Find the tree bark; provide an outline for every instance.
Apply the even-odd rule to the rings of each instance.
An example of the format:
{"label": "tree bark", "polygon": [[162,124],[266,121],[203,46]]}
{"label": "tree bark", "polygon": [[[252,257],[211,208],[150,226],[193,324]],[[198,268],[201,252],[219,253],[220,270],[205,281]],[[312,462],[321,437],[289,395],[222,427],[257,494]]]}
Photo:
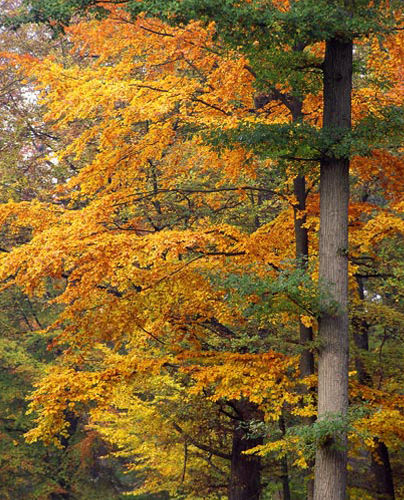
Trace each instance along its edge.
{"label": "tree bark", "polygon": [[[306,197],[307,199],[305,175],[298,175],[294,180],[294,193],[297,203],[294,208],[295,253],[297,261],[297,266],[301,269],[306,270],[308,262],[309,250],[308,230],[304,225],[306,221],[306,215],[301,216],[301,212],[306,211]],[[312,351],[308,345],[313,339],[313,329],[304,325],[299,319],[299,340],[303,349],[301,353],[299,362],[300,374],[302,378],[314,374],[314,356]],[[313,500],[313,490],[314,486],[312,476],[314,465],[314,461],[308,462],[308,468],[306,476],[307,494],[307,500]],[[296,122],[302,118],[302,103],[295,98],[294,105],[291,109],[293,121]],[[309,426],[315,420],[311,417],[306,417],[302,421]],[[301,390],[306,390],[303,386]]]}
{"label": "tree bark", "polygon": [[[291,496],[289,480],[289,472],[288,465],[287,456],[284,456],[281,460],[281,476],[283,496],[283,500],[291,500]],[[284,417],[282,415],[279,419],[279,425],[283,438],[286,433],[286,429]]]}
{"label": "tree bark", "polygon": [[[306,215],[301,216],[299,212],[303,212],[306,208],[306,197],[307,199],[305,175],[298,175],[294,180],[294,194],[297,202],[294,208],[294,224],[295,246],[295,253],[299,268],[306,270],[307,267],[309,248],[308,232],[304,225],[306,221]],[[302,377],[308,376],[314,373],[314,358],[313,354],[309,348],[304,348],[300,357],[300,372]],[[297,122],[303,118],[302,107],[303,109],[303,102],[294,96],[289,96],[286,103],[292,115],[293,122]],[[302,346],[307,346],[307,344],[313,340],[313,332],[311,327],[307,327],[299,320],[299,332],[300,342]]]}
{"label": "tree bark", "polygon": [[[300,217],[298,212],[306,210],[306,196],[305,177],[300,175],[294,179],[294,192],[297,202],[294,213],[294,227],[296,250],[296,258],[301,269],[307,269],[308,253],[308,232],[304,225],[306,221],[306,216]],[[303,350],[300,357],[300,371],[302,378],[314,374],[314,357],[312,352],[306,345],[313,340],[313,332],[311,327],[306,327],[300,320],[299,324],[300,342],[302,346],[306,346]]]}
{"label": "tree bark", "polygon": [[263,443],[262,437],[252,438],[248,436],[247,429],[243,428],[242,424],[251,420],[261,418],[257,410],[255,405],[247,401],[240,401],[236,403],[237,410],[243,420],[236,422],[233,434],[232,454],[231,465],[231,473],[228,496],[229,500],[259,500],[261,491],[261,461],[260,457],[252,455],[245,455],[243,452],[256,446]]}
{"label": "tree bark", "polygon": [[395,500],[395,496],[393,478],[389,457],[388,449],[384,443],[375,437],[374,441],[376,446],[372,454],[371,463],[371,467],[375,480],[375,492],[377,500]]}
{"label": "tree bark", "polygon": [[50,500],[72,500],[72,498],[68,492],[64,492],[62,493],[51,493],[50,498]]}
{"label": "tree bark", "polygon": [[[318,376],[318,419],[322,420],[331,415],[346,417],[348,406],[348,262],[347,256],[348,244],[349,161],[347,158],[337,158],[326,152],[320,164],[320,257],[319,282],[322,290],[324,308],[319,323],[319,338],[320,342]],[[332,39],[326,42],[326,52],[323,66],[324,76],[323,84],[324,94],[323,131],[337,139],[339,135],[350,130],[351,124],[352,56],[352,42]],[[345,500],[347,477],[347,438],[345,430],[337,435],[333,435],[318,447],[316,455],[314,500]],[[332,305],[324,293],[330,296]]]}

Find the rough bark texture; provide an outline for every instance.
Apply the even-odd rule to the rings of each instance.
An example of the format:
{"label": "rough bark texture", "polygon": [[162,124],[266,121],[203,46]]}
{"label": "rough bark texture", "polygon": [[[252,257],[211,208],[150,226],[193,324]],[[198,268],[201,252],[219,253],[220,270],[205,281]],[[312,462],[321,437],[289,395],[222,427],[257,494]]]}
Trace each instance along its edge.
{"label": "rough bark texture", "polygon": [[[281,476],[282,486],[283,500],[291,500],[291,495],[289,481],[289,474],[287,456],[286,456],[281,459]],[[282,415],[279,420],[279,425],[283,438],[286,433],[285,421]]]}
{"label": "rough bark texture", "polygon": [[[333,311],[329,306],[319,320],[319,338],[320,342],[318,376],[318,419],[325,419],[330,415],[346,415],[348,406],[348,264],[347,256],[348,240],[349,163],[349,159],[340,159],[325,155],[320,164],[320,262],[319,277],[323,292],[329,294],[335,304]],[[324,131],[337,137],[340,133],[351,128],[352,51],[352,43],[333,39],[326,43],[326,51],[323,68],[324,74],[324,100],[323,123]],[[345,500],[347,476],[346,432],[329,439],[316,450],[314,500]],[[335,446],[337,437],[339,447]],[[325,299],[325,307],[329,301]]]}
{"label": "rough bark texture", "polygon": [[[374,479],[374,491],[378,500],[395,500],[393,477],[389,457],[388,449],[383,442],[376,438],[374,438],[375,447],[372,451],[371,460],[371,468]],[[360,324],[356,325],[353,337],[355,345],[358,350],[355,360],[355,367],[358,374],[358,379],[361,384],[372,387],[373,381],[371,376],[361,358],[360,351],[369,351],[369,326],[366,321],[362,320]],[[364,287],[362,279],[357,278],[360,299],[365,300]]]}
{"label": "rough bark texture", "polygon": [[[299,211],[304,211],[306,208],[306,196],[305,177],[298,175],[294,181],[294,195],[296,196],[297,204],[294,216],[294,228],[296,247],[296,257],[298,260],[298,265],[303,269],[307,268],[308,252],[308,232],[304,225],[306,221],[306,216],[299,217]],[[307,348],[302,351],[300,359],[300,372],[302,377],[305,377],[314,373],[314,357],[310,349]],[[301,321],[299,324],[300,342],[302,346],[307,346],[307,344],[313,340],[313,335],[312,328],[305,326]]]}
{"label": "rough bark texture", "polygon": [[[302,269],[307,269],[309,250],[308,230],[304,225],[306,221],[306,216],[300,216],[306,209],[306,198],[307,198],[305,177],[299,174],[294,180],[294,193],[297,203],[294,209],[295,253],[298,265]],[[313,339],[313,331],[311,327],[307,327],[299,320],[299,337],[300,343],[303,349],[301,353],[299,363],[300,373],[302,378],[314,374],[314,357],[313,353],[308,345]],[[306,476],[307,494],[307,500],[313,500],[314,483],[312,477],[312,473],[314,466],[314,461],[308,462],[308,468]],[[296,99],[294,105],[291,109],[293,121],[299,121],[302,117],[302,103]],[[302,421],[308,425],[312,423],[314,419],[310,417],[306,417]],[[306,390],[303,386],[302,390]]]}
{"label": "rough bark texture", "polygon": [[[309,250],[308,243],[308,230],[304,226],[306,219],[305,215],[299,215],[306,210],[306,198],[307,198],[305,177],[299,174],[294,180],[294,194],[297,202],[294,208],[295,255],[301,269],[307,269],[308,256]],[[310,349],[303,349],[300,359],[300,371],[303,378],[314,373],[314,357]],[[303,118],[302,110],[303,106],[302,101],[295,97],[290,96],[287,102],[288,107],[292,115],[293,122],[297,122]],[[307,343],[313,340],[313,333],[312,328],[308,328],[301,321],[299,323],[300,342],[302,346],[307,346]]]}
{"label": "rough bark texture", "polygon": [[291,500],[290,486],[289,483],[289,476],[287,458],[285,457],[281,459],[282,474],[281,476],[282,484],[283,500]]}
{"label": "rough bark texture", "polygon": [[[259,500],[261,491],[261,461],[259,457],[250,455],[244,455],[242,452],[263,443],[262,438],[250,438],[246,429],[243,427],[242,422],[236,422],[233,435],[232,455],[231,464],[231,473],[228,496],[229,500]],[[247,401],[237,402],[237,410],[244,422],[260,418],[255,405]]]}
{"label": "rough bark texture", "polygon": [[395,500],[395,496],[392,472],[389,457],[388,449],[384,443],[375,438],[375,449],[372,455],[372,460],[371,467],[375,481],[375,492],[377,500]]}

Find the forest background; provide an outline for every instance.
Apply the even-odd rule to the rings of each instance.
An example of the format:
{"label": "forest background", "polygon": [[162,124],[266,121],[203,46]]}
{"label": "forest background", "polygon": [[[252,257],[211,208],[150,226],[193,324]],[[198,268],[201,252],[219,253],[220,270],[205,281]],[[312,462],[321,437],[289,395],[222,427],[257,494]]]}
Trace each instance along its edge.
{"label": "forest background", "polygon": [[402,333],[403,329],[402,245],[403,171],[400,146],[402,130],[402,35],[399,6],[393,2],[283,1],[147,1],[111,2],[38,0],[24,4],[9,1],[2,4],[0,183],[1,367],[0,492],[5,499],[89,499],[156,498],[304,499],[332,500],[353,499],[403,499]]}

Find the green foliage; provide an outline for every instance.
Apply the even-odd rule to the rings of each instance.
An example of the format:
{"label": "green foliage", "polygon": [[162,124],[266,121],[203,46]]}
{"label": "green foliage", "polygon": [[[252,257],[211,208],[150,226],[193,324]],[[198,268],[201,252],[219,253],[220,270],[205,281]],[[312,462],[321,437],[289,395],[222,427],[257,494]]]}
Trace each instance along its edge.
{"label": "green foliage", "polygon": [[[340,438],[345,435],[348,429],[348,422],[347,418],[339,414],[330,414],[319,420],[315,421],[312,425],[304,426],[297,430],[296,434],[302,439],[303,447],[305,451],[305,455],[310,458],[314,458],[316,450],[320,447],[330,446],[336,450],[343,449],[346,443]],[[290,428],[288,432],[292,432]]]}
{"label": "green foliage", "polygon": [[352,425],[355,421],[369,414],[370,410],[368,408],[357,406],[355,407],[351,406],[348,415],[343,415],[334,413],[330,413],[310,424],[297,426],[291,426],[287,431],[286,435],[292,437],[299,437],[298,447],[302,452],[307,461],[315,459],[316,450],[320,447],[329,446],[337,450],[342,450],[346,448],[347,444],[343,438],[348,432],[358,434],[363,438],[369,435],[365,432],[360,432]]}
{"label": "green foliage", "polygon": [[[231,274],[226,277],[212,276],[212,280],[227,292],[227,300],[236,304],[241,307],[246,317],[260,317],[269,313],[274,313],[284,312],[306,314],[316,317],[320,316],[323,309],[324,298],[319,296],[317,284],[313,282],[308,271],[292,265],[294,261],[288,262],[289,268],[280,271],[276,278],[262,278],[253,273]],[[254,303],[247,299],[253,295],[262,299]]]}
{"label": "green foliage", "polygon": [[[361,0],[349,6],[353,15],[347,16],[345,11],[346,4],[339,0],[332,2],[325,0],[307,0],[293,3],[289,12],[281,12],[270,2],[263,0],[254,0],[250,2],[240,2],[236,0],[224,0],[218,3],[214,0],[170,0],[162,2],[161,0],[128,1],[128,10],[135,16],[142,12],[152,16],[161,17],[166,21],[184,24],[194,19],[200,19],[206,22],[216,21],[220,36],[235,46],[246,46],[246,33],[251,40],[257,40],[274,43],[278,42],[284,43],[285,37],[292,38],[295,42],[306,44],[331,38],[350,39],[361,34],[388,29],[395,22],[393,15],[380,17],[379,10],[382,1],[373,2],[371,7],[367,0]],[[394,2],[398,8],[400,2]]]}
{"label": "green foliage", "polygon": [[[381,0],[376,1],[371,4],[366,0],[361,0],[347,6],[352,15],[346,16],[347,4],[339,0],[306,0],[292,3],[290,10],[284,12],[280,11],[271,2],[264,0],[254,0],[248,3],[235,0],[223,0],[219,3],[215,0],[130,0],[125,2],[127,10],[135,17],[141,13],[160,18],[172,24],[181,25],[193,20],[200,20],[206,23],[215,22],[220,38],[232,46],[243,49],[249,56],[257,52],[255,41],[259,40],[262,46],[279,46],[287,42],[294,46],[305,45],[332,38],[344,40],[366,35],[373,32],[382,33],[386,32],[396,25],[395,10],[401,5],[398,0],[393,1],[388,14],[380,15]],[[28,22],[58,22],[60,26],[67,25],[75,14],[89,12],[101,16],[107,13],[99,0],[26,0],[21,13],[7,19],[8,23],[15,26]]]}
{"label": "green foliage", "polygon": [[376,113],[370,114],[358,123],[354,128],[352,133],[351,150],[351,156],[369,156],[374,149],[383,148],[393,152],[399,152],[401,148],[404,135],[404,108],[396,106],[385,107]]}
{"label": "green foliage", "polygon": [[370,115],[361,120],[350,132],[344,129],[321,130],[304,122],[268,125],[250,123],[241,123],[237,128],[229,130],[216,129],[205,133],[206,140],[214,147],[220,151],[227,147],[239,144],[250,150],[262,158],[274,158],[282,160],[296,160],[310,163],[320,161],[323,157],[348,158],[356,156],[369,156],[374,149],[381,148],[387,148],[391,150],[397,150],[402,142],[404,126],[404,110],[396,107],[385,108],[376,114]]}
{"label": "green foliage", "polygon": [[100,16],[105,15],[106,11],[103,7],[98,5],[96,0],[50,0],[36,0],[32,2],[28,0],[12,15],[3,15],[0,19],[1,24],[12,29],[16,29],[24,24],[31,23],[45,23],[52,29],[55,34],[59,34],[63,32],[63,27],[69,24],[72,17],[79,12],[83,12],[88,9],[90,13]]}

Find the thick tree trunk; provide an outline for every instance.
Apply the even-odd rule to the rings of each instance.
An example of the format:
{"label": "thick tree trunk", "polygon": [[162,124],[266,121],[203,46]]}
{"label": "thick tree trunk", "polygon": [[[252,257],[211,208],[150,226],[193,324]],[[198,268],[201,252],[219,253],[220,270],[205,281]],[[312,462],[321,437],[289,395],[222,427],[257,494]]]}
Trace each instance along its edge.
{"label": "thick tree trunk", "polygon": [[[248,430],[242,427],[243,422],[236,422],[233,434],[232,456],[231,463],[231,473],[228,496],[229,500],[259,500],[261,491],[261,462],[260,457],[251,455],[244,455],[243,452],[256,446],[263,443],[262,438],[252,438],[248,437]],[[237,403],[237,409],[241,417],[244,422],[260,418],[255,405],[247,401],[241,401]]]}
{"label": "thick tree trunk", "polygon": [[[371,468],[374,478],[374,491],[378,500],[395,500],[393,477],[390,464],[388,448],[383,442],[376,438],[374,440],[375,446],[371,456]],[[359,382],[364,385],[371,387],[373,384],[372,378],[361,358],[360,351],[369,351],[369,326],[366,321],[361,321],[356,327],[353,337],[358,352],[355,358],[355,365]],[[365,300],[363,281],[358,278],[359,296],[361,300]]]}
{"label": "thick tree trunk", "polygon": [[72,498],[68,492],[64,493],[51,493],[50,498],[50,500],[71,500]]}
{"label": "thick tree trunk", "polygon": [[375,488],[374,488],[377,500],[395,500],[393,477],[389,457],[388,449],[384,443],[375,438],[375,444],[376,446],[372,456],[371,468],[375,479]]}
{"label": "thick tree trunk", "polygon": [[[347,255],[348,243],[349,163],[349,159],[338,159],[330,155],[323,158],[320,165],[320,258],[319,281],[323,294],[328,294],[332,300],[324,298],[325,309],[319,321],[319,332],[318,419],[326,419],[329,415],[345,417],[348,407],[348,263]],[[333,39],[326,43],[326,50],[323,69],[324,73],[324,99],[323,126],[324,132],[336,138],[342,133],[351,129],[352,50],[352,43]],[[345,500],[347,477],[347,467],[346,432],[343,431],[337,435],[331,436],[316,450],[314,500]]]}

